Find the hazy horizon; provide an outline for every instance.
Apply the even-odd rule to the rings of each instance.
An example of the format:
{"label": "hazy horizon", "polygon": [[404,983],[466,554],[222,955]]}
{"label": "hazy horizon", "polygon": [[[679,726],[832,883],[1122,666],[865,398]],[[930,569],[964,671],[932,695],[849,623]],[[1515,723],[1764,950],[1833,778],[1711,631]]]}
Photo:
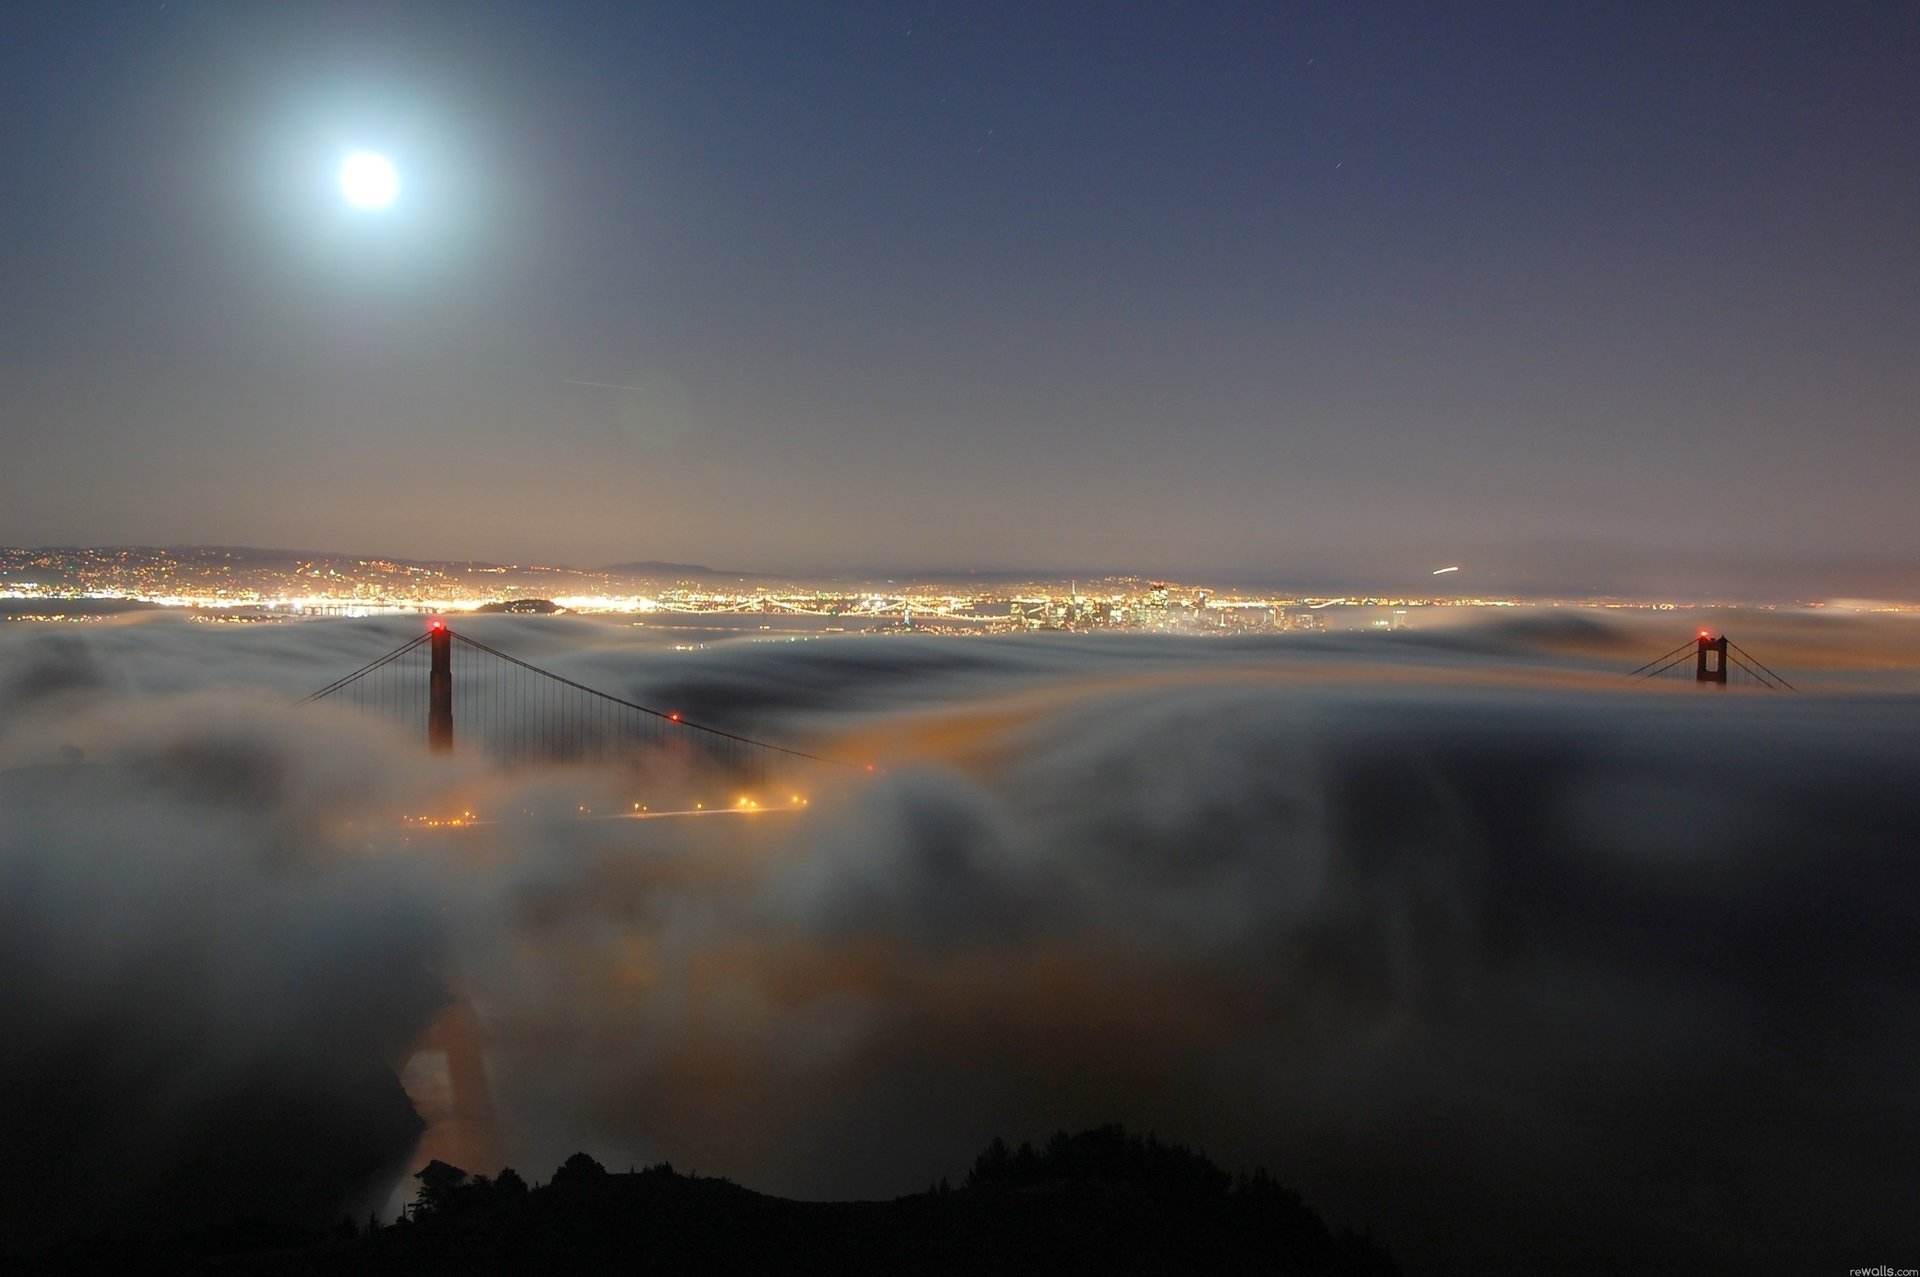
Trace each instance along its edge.
{"label": "hazy horizon", "polygon": [[[1907,479],[1920,460],[1910,120],[1920,117],[1920,17],[1904,5],[1718,12],[1642,3],[1598,11],[1207,7],[1082,18],[992,2],[924,12],[735,3],[608,14],[576,5],[259,8],[212,2],[125,13],[109,23],[45,7],[24,15],[0,56],[9,281],[0,331],[0,542],[361,546],[411,557],[600,562],[636,557],[766,571],[1013,568],[1398,582],[1450,562],[1560,590],[1858,592],[1889,575],[1874,562],[1920,534]],[[398,197],[375,211],[342,200],[335,169],[355,147],[391,155]]]}

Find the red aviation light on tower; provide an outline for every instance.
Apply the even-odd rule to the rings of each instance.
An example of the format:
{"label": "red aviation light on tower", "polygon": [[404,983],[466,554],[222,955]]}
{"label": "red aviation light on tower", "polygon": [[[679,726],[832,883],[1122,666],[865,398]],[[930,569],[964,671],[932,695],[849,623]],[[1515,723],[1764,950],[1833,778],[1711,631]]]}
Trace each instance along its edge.
{"label": "red aviation light on tower", "polygon": [[435,617],[430,622],[430,629],[434,631],[444,631],[446,628],[446,624],[443,618]]}
{"label": "red aviation light on tower", "polygon": [[1699,632],[1699,639],[1709,639],[1711,636],[1711,630],[1703,628]]}

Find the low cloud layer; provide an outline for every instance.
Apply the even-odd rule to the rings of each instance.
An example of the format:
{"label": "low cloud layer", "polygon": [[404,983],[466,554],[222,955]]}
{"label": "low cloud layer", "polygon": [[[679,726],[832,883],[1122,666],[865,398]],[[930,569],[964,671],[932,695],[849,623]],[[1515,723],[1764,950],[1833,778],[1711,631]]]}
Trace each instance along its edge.
{"label": "low cloud layer", "polygon": [[[579,1147],[614,1165],[655,1158],[795,1196],[894,1195],[957,1172],[985,1140],[1113,1120],[1201,1144],[1226,1165],[1265,1163],[1344,1223],[1369,1222],[1416,1270],[1469,1272],[1519,1262],[1572,1272],[1868,1262],[1916,1239],[1903,1220],[1920,1182],[1909,1064],[1920,1044],[1911,650],[1896,623],[1752,617],[1741,643],[1824,693],[1796,696],[1620,686],[1617,673],[1674,644],[1667,632],[1566,613],[1426,633],[1234,642],[842,639],[675,650],[625,626],[501,617],[477,636],[591,684],[726,726],[884,763],[877,775],[809,788],[806,813],[655,821],[588,819],[641,798],[617,772],[499,775],[480,762],[435,760],[372,724],[289,701],[404,638],[404,625],[325,623],[241,633],[162,622],[0,634],[0,935],[12,1036],[0,1053],[0,1123],[22,1155],[11,1173],[53,1219],[77,1175],[99,1179],[99,1212],[238,1212],[266,1192],[335,1205],[380,1195],[409,1154],[480,1148],[537,1176]],[[402,815],[469,810],[496,822],[427,834]]]}

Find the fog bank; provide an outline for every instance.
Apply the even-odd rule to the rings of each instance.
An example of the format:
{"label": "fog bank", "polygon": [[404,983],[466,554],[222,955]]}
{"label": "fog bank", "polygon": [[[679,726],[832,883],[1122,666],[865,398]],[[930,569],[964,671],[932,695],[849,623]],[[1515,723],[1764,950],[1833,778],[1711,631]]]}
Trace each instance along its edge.
{"label": "fog bank", "polygon": [[[1224,1165],[1264,1163],[1341,1223],[1369,1223],[1415,1271],[1482,1271],[1508,1264],[1591,1271],[1872,1262],[1909,1244],[1919,1117],[1906,1063],[1920,1044],[1913,657],[1901,623],[1755,616],[1738,640],[1813,692],[1794,695],[1626,687],[1617,675],[1686,637],[1580,612],[1430,632],[1234,641],[837,639],[673,650],[629,628],[564,619],[478,618],[459,627],[591,685],[725,727],[881,764],[880,772],[809,788],[805,812],[655,821],[589,819],[640,799],[614,771],[500,774],[478,759],[434,759],[376,723],[290,700],[406,638],[406,623],[322,623],[239,632],[156,621],[0,633],[0,930],[10,1037],[0,1054],[0,1124],[16,1153],[6,1196],[71,1229],[70,1185],[92,1176],[101,1217],[369,1201],[430,1149],[485,1151],[538,1176],[581,1147],[613,1165],[657,1159],[797,1196],[892,1196],[959,1172],[983,1142],[1114,1120],[1203,1146]],[[402,817],[470,810],[492,823],[428,833]]]}

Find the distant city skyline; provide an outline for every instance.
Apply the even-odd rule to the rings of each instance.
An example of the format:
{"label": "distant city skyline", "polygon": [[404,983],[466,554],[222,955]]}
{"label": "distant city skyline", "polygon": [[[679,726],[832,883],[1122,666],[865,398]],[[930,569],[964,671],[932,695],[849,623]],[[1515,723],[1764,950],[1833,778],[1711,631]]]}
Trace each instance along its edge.
{"label": "distant city skyline", "polygon": [[[1748,604],[1819,603],[1920,608],[1920,586],[1908,561],[1892,559],[1845,564],[1725,565],[1716,573],[1688,569],[1638,573],[1642,584],[1667,577],[1666,588],[1633,588],[1599,568],[1585,578],[1520,568],[1508,571],[1452,565],[1389,577],[1304,572],[1266,575],[1197,571],[1155,572],[1133,567],[1019,565],[958,568],[853,565],[789,571],[752,566],[631,559],[615,563],[580,563],[532,558],[465,556],[443,559],[365,550],[232,546],[0,546],[0,598],[26,583],[58,595],[72,594],[77,582],[107,568],[118,586],[121,575],[109,566],[117,556],[134,555],[138,573],[157,574],[167,582],[134,592],[143,598],[178,594],[174,578],[195,579],[230,556],[246,571],[283,574],[300,559],[335,569],[376,582],[395,566],[482,574],[484,590],[462,590],[460,598],[494,598],[509,579],[516,593],[538,592],[542,574],[661,582],[691,577],[763,587],[820,584],[852,589],[863,584],[1000,587],[1035,585],[1060,593],[1079,580],[1092,592],[1116,581],[1162,581],[1183,587],[1236,591],[1274,597],[1328,598],[1342,596],[1442,600],[1495,599]],[[555,593],[592,593],[591,582],[555,588]],[[59,566],[49,573],[35,570],[40,563]],[[285,597],[290,591],[277,587],[267,592]]]}
{"label": "distant city skyline", "polygon": [[1920,188],[1912,180],[1920,11],[1905,5],[1493,9],[1185,6],[1098,14],[997,4],[884,9],[735,3],[613,12],[578,4],[258,7],[208,1],[109,13],[44,7],[20,14],[0,56],[0,261],[0,544],[264,544],[433,558],[604,564],[638,557],[764,571],[1128,571],[1308,585],[1398,585],[1458,562],[1464,588],[1915,597],[1920,385]]}

